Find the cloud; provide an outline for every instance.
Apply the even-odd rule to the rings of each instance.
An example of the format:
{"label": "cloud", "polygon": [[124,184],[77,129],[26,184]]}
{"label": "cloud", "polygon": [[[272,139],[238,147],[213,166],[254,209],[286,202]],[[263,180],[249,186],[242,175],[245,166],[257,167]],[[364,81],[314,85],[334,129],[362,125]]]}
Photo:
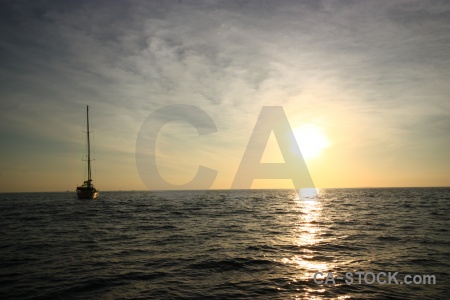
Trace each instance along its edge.
{"label": "cloud", "polygon": [[[334,135],[335,144],[357,141],[359,150],[390,143],[403,145],[432,136],[439,140],[447,137],[449,112],[447,79],[449,75],[450,11],[445,1],[259,1],[206,1],[133,1],[129,2],[87,1],[68,2],[64,1],[5,1],[0,4],[0,77],[0,124],[3,131],[28,131],[47,140],[77,142],[83,121],[85,105],[90,104],[99,141],[98,150],[111,153],[115,151],[132,155],[139,128],[150,113],[163,106],[178,103],[195,105],[206,111],[216,122],[219,132],[207,149],[238,162],[263,105],[282,105],[294,127],[306,122],[317,123]],[[437,151],[442,144],[434,141],[428,151]]]}

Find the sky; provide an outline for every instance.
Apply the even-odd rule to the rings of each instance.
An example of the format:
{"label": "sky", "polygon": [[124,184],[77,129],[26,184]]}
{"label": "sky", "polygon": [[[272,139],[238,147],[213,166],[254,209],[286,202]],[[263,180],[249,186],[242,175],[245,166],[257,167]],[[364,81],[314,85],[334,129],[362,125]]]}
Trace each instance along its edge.
{"label": "sky", "polygon": [[[227,189],[231,187],[263,107],[282,107],[301,151],[309,173],[316,187],[381,187],[450,186],[450,2],[430,0],[340,1],[198,0],[152,1],[0,1],[0,192],[73,191],[84,180],[83,141],[87,104],[90,109],[94,157],[94,183],[99,190],[144,190],[150,187],[140,175],[136,155],[139,133],[149,131],[147,119],[170,105],[183,105],[198,108],[212,119],[217,131],[200,136],[195,126],[181,115],[161,127],[158,133],[154,151],[158,174],[168,183],[181,188],[194,177],[200,166],[217,171],[211,189]],[[264,147],[261,163],[285,163],[279,136],[273,132]],[[293,186],[291,178],[254,179],[251,188],[288,188]],[[193,188],[204,188],[201,182]]]}

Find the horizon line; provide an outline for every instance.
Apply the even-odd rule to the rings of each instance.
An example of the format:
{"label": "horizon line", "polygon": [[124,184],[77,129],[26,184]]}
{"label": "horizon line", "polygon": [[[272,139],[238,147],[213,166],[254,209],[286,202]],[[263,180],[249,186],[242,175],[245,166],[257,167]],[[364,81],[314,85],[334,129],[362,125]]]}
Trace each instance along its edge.
{"label": "horizon line", "polygon": [[[159,189],[149,190],[151,189],[137,190],[133,189],[127,190],[129,189],[120,190],[122,189],[112,190],[99,190],[99,192],[148,192],[185,191],[210,191],[208,190],[217,191],[238,191],[261,190],[295,190],[292,188],[260,188],[238,189],[230,189],[232,188],[224,189],[212,188],[210,189],[173,189],[169,190]],[[315,187],[315,189],[380,189],[415,188],[450,188],[450,186],[377,186],[373,187],[367,186],[362,187]],[[66,190],[67,191],[60,190],[55,191],[0,191],[0,194],[15,193],[72,193],[70,192],[76,193],[76,191]]]}

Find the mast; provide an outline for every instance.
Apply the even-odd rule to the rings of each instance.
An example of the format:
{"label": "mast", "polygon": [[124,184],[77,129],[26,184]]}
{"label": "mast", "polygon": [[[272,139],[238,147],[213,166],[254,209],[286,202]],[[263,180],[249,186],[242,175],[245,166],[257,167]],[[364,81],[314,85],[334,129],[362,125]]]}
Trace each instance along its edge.
{"label": "mast", "polygon": [[89,109],[87,104],[87,140],[88,156],[87,160],[88,164],[88,183],[90,184],[92,180],[91,177],[91,166],[90,161],[91,163],[90,154],[90,139],[89,122]]}

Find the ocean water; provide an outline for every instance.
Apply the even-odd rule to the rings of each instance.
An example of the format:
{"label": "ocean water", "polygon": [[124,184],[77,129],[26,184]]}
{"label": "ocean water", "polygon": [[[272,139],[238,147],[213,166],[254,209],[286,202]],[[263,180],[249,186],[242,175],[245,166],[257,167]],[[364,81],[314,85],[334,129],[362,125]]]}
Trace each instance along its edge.
{"label": "ocean water", "polygon": [[[0,299],[448,299],[450,292],[450,188],[382,188],[376,189],[320,189],[317,197],[308,200],[300,199],[291,190],[102,192],[97,200],[77,200],[74,193],[20,193],[0,194]],[[428,280],[423,276],[433,275],[436,283],[400,284],[408,273],[416,282]],[[346,272],[352,272],[353,283],[346,282]],[[318,285],[313,279],[317,271],[316,281],[324,281],[330,273],[332,278]],[[397,273],[392,280],[388,283],[388,272]],[[371,281],[378,275],[385,284]],[[360,283],[356,272],[364,272]]]}

